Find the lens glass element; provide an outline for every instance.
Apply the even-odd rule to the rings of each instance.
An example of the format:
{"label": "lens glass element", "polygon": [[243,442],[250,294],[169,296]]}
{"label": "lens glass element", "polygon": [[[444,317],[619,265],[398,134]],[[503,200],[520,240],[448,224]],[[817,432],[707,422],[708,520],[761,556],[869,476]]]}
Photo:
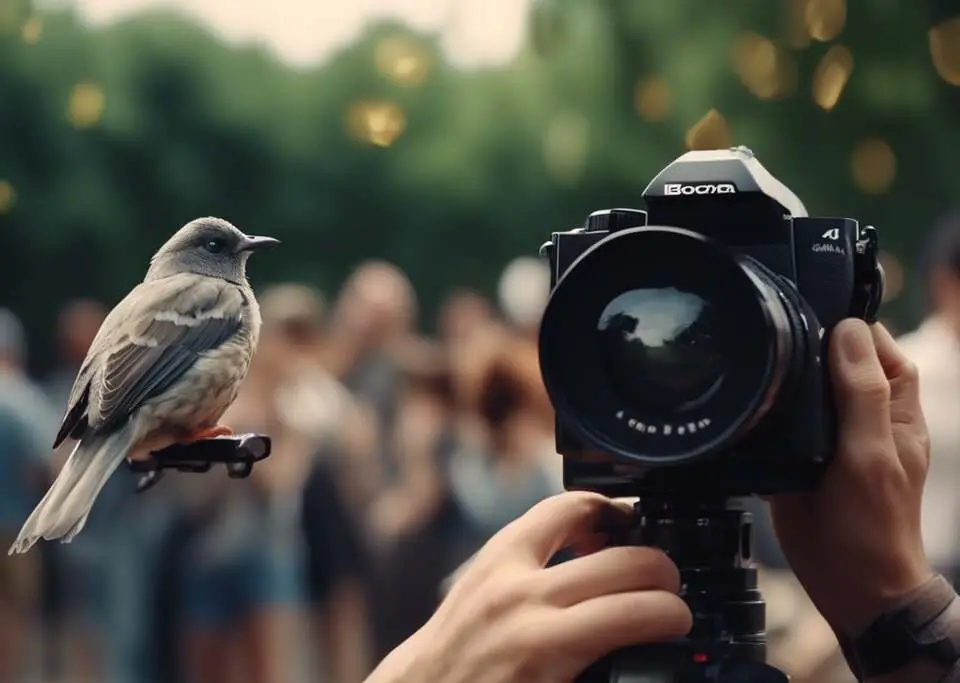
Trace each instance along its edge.
{"label": "lens glass element", "polygon": [[716,309],[701,296],[672,287],[629,290],[614,298],[604,309],[598,322],[600,357],[610,381],[622,397],[636,408],[676,412],[694,409],[710,399],[718,390],[726,373],[726,365],[716,337],[721,328]]}

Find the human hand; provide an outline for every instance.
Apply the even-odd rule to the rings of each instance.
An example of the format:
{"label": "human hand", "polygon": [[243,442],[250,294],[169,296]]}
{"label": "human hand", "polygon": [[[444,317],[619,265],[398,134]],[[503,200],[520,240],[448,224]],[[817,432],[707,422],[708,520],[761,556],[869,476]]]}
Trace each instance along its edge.
{"label": "human hand", "polygon": [[[628,523],[633,516],[629,507],[592,493],[564,493],[543,501],[491,539],[463,573],[433,617],[416,634],[388,655],[366,683],[547,683],[568,683],[595,661],[611,651],[628,645],[664,641],[687,634],[692,624],[690,610],[677,594],[680,586],[679,571],[662,551],[647,547],[603,547],[605,534],[598,530]],[[582,554],[575,559],[546,569],[547,561],[563,547],[572,547]]]}
{"label": "human hand", "polygon": [[933,575],[922,548],[920,520],[921,498],[928,465],[929,439],[919,400],[917,371],[882,325],[867,326],[862,320],[844,320],[833,332],[829,352],[830,370],[840,416],[836,454],[816,492],[776,496],[770,501],[774,525],[784,553],[813,602],[837,633],[855,637],[881,613]]}

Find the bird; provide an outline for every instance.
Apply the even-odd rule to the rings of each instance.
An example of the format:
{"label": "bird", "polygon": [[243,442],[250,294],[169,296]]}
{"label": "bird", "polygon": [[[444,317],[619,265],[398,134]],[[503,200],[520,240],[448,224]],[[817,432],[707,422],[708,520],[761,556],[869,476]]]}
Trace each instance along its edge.
{"label": "bird", "polygon": [[110,476],[123,462],[149,459],[151,453],[176,443],[189,443],[233,433],[218,421],[237,396],[259,341],[261,318],[258,304],[245,273],[250,254],[280,243],[275,237],[249,236],[224,219],[206,216],[183,225],[152,257],[144,279],[108,313],[92,343],[70,393],[64,418],[54,441],[54,450],[69,437],[78,441],[44,497],[28,517],[8,554],[25,553],[41,539],[70,542],[82,531],[96,499]]}

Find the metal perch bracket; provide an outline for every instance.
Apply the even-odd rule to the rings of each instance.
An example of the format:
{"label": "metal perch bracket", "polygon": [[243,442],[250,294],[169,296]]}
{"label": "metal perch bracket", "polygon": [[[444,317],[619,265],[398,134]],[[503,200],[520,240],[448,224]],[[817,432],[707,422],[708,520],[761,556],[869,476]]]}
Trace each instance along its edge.
{"label": "metal perch bracket", "polygon": [[140,460],[128,462],[130,469],[134,472],[143,474],[137,485],[137,492],[141,493],[151,488],[161,480],[164,470],[176,470],[181,472],[198,473],[208,472],[214,464],[225,464],[229,477],[241,479],[248,477],[252,472],[254,464],[267,458],[271,452],[271,440],[269,436],[257,434],[245,434],[241,435],[224,436],[201,440],[187,444],[176,444],[152,453],[149,460]]}

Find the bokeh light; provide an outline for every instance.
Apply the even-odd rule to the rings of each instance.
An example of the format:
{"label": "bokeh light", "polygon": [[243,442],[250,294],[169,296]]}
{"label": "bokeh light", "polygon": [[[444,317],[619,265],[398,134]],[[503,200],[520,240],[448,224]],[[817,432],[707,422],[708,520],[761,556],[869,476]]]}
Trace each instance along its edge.
{"label": "bokeh light", "polygon": [[841,33],[845,25],[847,12],[846,0],[808,0],[805,10],[806,24],[810,37],[817,41],[826,42],[833,40]]}
{"label": "bokeh light", "polygon": [[727,123],[723,116],[715,109],[711,109],[695,124],[686,132],[685,139],[686,147],[690,150],[702,150],[727,148],[732,146],[732,137]]}
{"label": "bokeh light", "polygon": [[956,17],[939,24],[930,30],[928,36],[931,55],[934,67],[941,78],[953,86],[960,86],[960,17]]}
{"label": "bokeh light", "polygon": [[38,17],[32,17],[24,23],[21,29],[21,36],[23,41],[28,44],[34,44],[38,42],[42,34],[42,23]]}
{"label": "bokeh light", "polygon": [[849,49],[844,46],[837,45],[830,48],[817,65],[814,76],[812,89],[814,102],[824,110],[829,111],[835,107],[843,92],[852,72],[853,66],[853,56]]}
{"label": "bokeh light", "polygon": [[885,141],[880,139],[867,139],[858,144],[851,157],[851,170],[854,182],[862,192],[875,195],[884,193],[892,186],[896,176],[896,156],[889,144]]}
{"label": "bokeh light", "polygon": [[358,102],[349,107],[347,113],[347,123],[348,133],[357,140],[380,147],[389,147],[401,136],[406,127],[406,116],[399,106],[391,102]]}
{"label": "bokeh light", "polygon": [[556,116],[547,128],[543,140],[543,148],[544,162],[548,173],[557,182],[568,187],[576,184],[582,177],[589,148],[589,122],[582,115],[574,113],[564,113]]}
{"label": "bokeh light", "polygon": [[797,69],[791,55],[769,39],[752,32],[745,32],[739,37],[734,46],[732,54],[733,66],[741,81],[754,96],[764,100],[774,99],[788,96],[795,91],[797,84]]}
{"label": "bokeh light", "polygon": [[659,122],[665,120],[673,104],[673,97],[671,89],[664,79],[658,76],[652,76],[640,80],[637,84],[634,95],[634,105],[639,116],[644,120],[650,122]]}
{"label": "bokeh light", "polygon": [[903,289],[905,278],[904,270],[899,260],[894,254],[887,252],[881,252],[879,256],[879,260],[884,270],[885,278],[885,284],[883,298],[883,302],[888,302],[898,297]]}
{"label": "bokeh light", "polygon": [[11,183],[6,180],[0,180],[0,214],[4,214],[9,213],[16,203],[16,193]]}
{"label": "bokeh light", "polygon": [[375,62],[380,73],[387,78],[402,85],[418,85],[423,82],[429,70],[430,64],[429,56],[420,44],[410,38],[397,36],[386,38],[379,43],[375,52]]}
{"label": "bokeh light", "polygon": [[67,117],[71,124],[77,128],[88,128],[97,124],[102,117],[105,105],[105,98],[101,88],[97,84],[83,83],[75,86],[71,92],[68,106]]}

